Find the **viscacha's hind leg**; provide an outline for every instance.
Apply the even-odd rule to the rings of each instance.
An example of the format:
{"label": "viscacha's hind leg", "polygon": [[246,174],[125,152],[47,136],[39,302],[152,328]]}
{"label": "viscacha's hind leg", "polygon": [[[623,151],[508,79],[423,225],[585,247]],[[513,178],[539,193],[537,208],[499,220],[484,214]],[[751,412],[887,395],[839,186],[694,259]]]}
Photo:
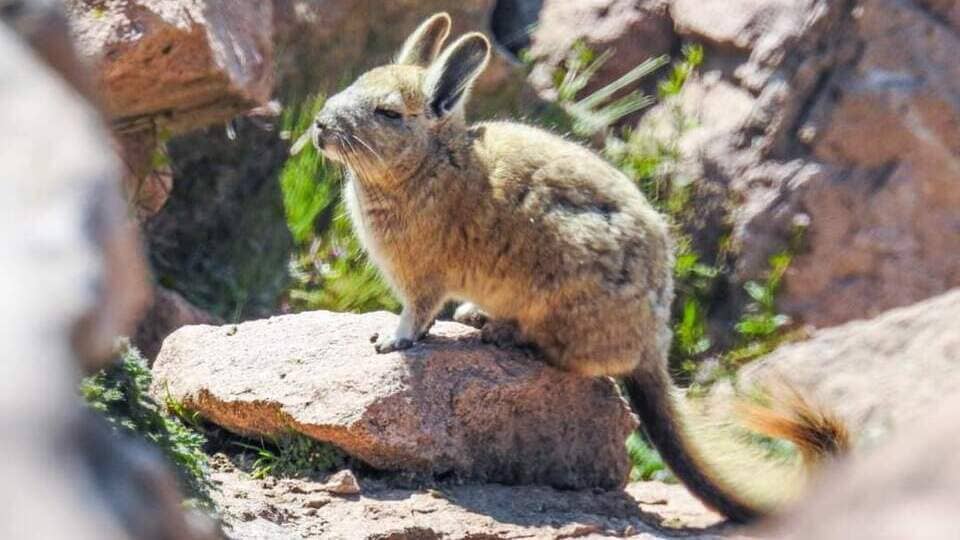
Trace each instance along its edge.
{"label": "viscacha's hind leg", "polygon": [[530,345],[529,341],[524,335],[517,322],[512,320],[495,320],[487,320],[481,329],[481,339],[486,343],[491,343],[501,348],[518,347],[525,347]]}

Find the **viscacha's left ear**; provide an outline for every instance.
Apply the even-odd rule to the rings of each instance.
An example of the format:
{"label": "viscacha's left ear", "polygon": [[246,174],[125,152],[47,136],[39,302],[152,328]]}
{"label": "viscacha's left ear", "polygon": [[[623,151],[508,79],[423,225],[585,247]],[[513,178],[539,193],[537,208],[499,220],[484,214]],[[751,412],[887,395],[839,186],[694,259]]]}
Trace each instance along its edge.
{"label": "viscacha's left ear", "polygon": [[422,23],[405,41],[395,60],[395,64],[417,65],[426,67],[435,59],[448,35],[451,27],[451,18],[447,13],[441,12],[432,16]]}
{"label": "viscacha's left ear", "polygon": [[457,114],[462,115],[464,105],[474,82],[486,66],[490,55],[490,43],[484,35],[478,32],[472,32],[463,36],[443,52],[439,58],[433,62],[427,70],[424,81],[424,91],[428,99],[431,110],[438,118]]}

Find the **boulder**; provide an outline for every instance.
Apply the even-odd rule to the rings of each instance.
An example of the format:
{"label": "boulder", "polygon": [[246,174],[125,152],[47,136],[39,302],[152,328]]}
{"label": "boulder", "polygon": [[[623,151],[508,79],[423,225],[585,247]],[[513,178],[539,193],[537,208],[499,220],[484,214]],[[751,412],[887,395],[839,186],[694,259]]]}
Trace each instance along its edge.
{"label": "boulder", "polygon": [[812,324],[827,325],[857,316],[873,316],[890,307],[903,306],[960,285],[960,69],[954,56],[960,45],[960,27],[949,27],[916,6],[886,1],[871,3],[858,13],[853,27],[863,48],[855,64],[831,74],[800,130],[809,140],[814,158],[834,169],[797,189],[794,197],[810,216],[809,251],[797,260],[785,291],[784,306],[792,311],[811,314],[807,318]]}
{"label": "boulder", "polygon": [[[63,21],[63,17],[54,3],[28,1],[12,12],[11,26],[21,34],[5,31],[5,46],[10,48],[4,71],[10,83],[2,86],[4,106],[0,125],[5,126],[0,157],[6,192],[0,201],[6,255],[3,262],[10,267],[3,284],[12,288],[2,295],[22,311],[18,318],[26,321],[59,318],[50,328],[64,328],[89,369],[97,369],[111,354],[115,335],[131,331],[150,296],[144,280],[145,265],[135,226],[130,222],[116,186],[120,166],[109,146],[110,138],[97,111],[84,102],[76,91],[84,84],[76,78],[78,60],[68,45],[56,46],[44,39],[46,28],[30,21]],[[72,142],[54,150],[49,146],[49,127],[53,125]],[[25,48],[25,43],[36,43],[39,49],[36,53]]]}
{"label": "boulder", "polygon": [[624,485],[630,467],[623,442],[637,424],[612,380],[581,378],[554,369],[521,353],[481,344],[477,331],[451,322],[437,322],[426,341],[405,352],[377,355],[369,341],[371,334],[393,328],[397,317],[384,312],[362,315],[311,312],[225,326],[189,326],[168,336],[154,365],[154,391],[171,396],[220,426],[247,436],[279,436],[291,430],[334,445],[373,467],[516,484],[537,483],[572,488],[592,486],[615,488]]}
{"label": "boulder", "polygon": [[[113,181],[116,167],[102,141],[105,135],[94,113],[71,94],[70,90],[20,42],[6,24],[0,24],[0,68],[5,73],[0,98],[6,106],[0,109],[0,175],[0,243],[3,247],[0,314],[0,342],[4,361],[0,363],[0,440],[7,456],[0,464],[0,473],[5,479],[0,494],[7,503],[0,510],[0,537],[18,537],[31,530],[33,537],[124,538],[120,525],[94,505],[87,490],[76,489],[87,471],[62,447],[76,421],[75,385],[79,370],[68,338],[80,320],[97,309],[96,288],[103,283],[102,256],[84,226],[101,200],[117,197]],[[56,123],[58,132],[71,140],[51,159],[49,140],[44,127]],[[93,351],[101,354],[103,343],[93,343]],[[57,519],[50,519],[50,509],[55,507]]]}
{"label": "boulder", "polygon": [[106,110],[118,130],[156,129],[180,132],[226,120],[241,112],[266,103],[273,89],[272,3],[253,0],[115,0],[111,1],[69,0],[67,4],[74,38],[82,55],[95,65]]}
{"label": "boulder", "polygon": [[92,68],[94,82],[117,137],[117,144],[125,166],[123,181],[127,199],[143,219],[155,214],[164,205],[171,190],[172,175],[163,158],[163,143],[172,134],[190,131],[215,123],[225,122],[238,114],[267,103],[272,94],[274,81],[272,3],[253,0],[112,0],[107,2],[90,0],[68,0],[66,4],[73,37],[80,51]]}
{"label": "boulder", "polygon": [[[960,291],[959,287],[947,293],[910,306],[891,310],[874,319],[854,321],[835,327],[818,331],[807,341],[786,345],[743,369],[739,373],[740,388],[785,380],[841,416],[866,447],[880,440],[892,432],[904,428],[931,415],[946,397],[956,394],[960,384]],[[728,403],[729,388],[725,386],[716,390],[717,404]]]}
{"label": "boulder", "polygon": [[782,46],[787,37],[800,31],[807,16],[810,2],[805,0],[673,0],[670,9],[679,34],[683,36],[690,36],[716,47],[746,51],[762,47],[776,48]]}
{"label": "boulder", "polygon": [[[687,40],[706,43],[703,73],[688,84],[679,100],[699,127],[683,134],[680,143],[690,161],[686,169],[699,188],[723,192],[728,204],[701,211],[720,214],[705,223],[731,223],[735,266],[735,293],[748,280],[763,278],[769,256],[803,239],[778,298],[781,310],[799,321],[823,328],[919,301],[960,285],[960,74],[951,54],[960,46],[956,10],[951,3],[880,0],[862,5],[818,0],[791,2],[767,0],[729,2],[673,0],[671,12],[678,32]],[[721,238],[712,229],[703,231],[716,250]],[[733,98],[729,107],[717,107],[720,94]]]}

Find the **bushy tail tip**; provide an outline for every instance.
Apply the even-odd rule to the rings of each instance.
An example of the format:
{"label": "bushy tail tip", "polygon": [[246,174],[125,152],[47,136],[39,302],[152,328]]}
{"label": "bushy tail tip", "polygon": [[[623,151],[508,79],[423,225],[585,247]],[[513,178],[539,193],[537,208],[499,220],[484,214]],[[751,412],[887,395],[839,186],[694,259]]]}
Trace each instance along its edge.
{"label": "bushy tail tip", "polygon": [[746,427],[760,434],[773,438],[787,440],[796,446],[806,466],[811,468],[819,466],[825,460],[842,456],[849,452],[852,446],[849,432],[844,422],[836,415],[824,407],[809,400],[791,384],[781,381],[769,388],[761,400],[743,401],[738,404],[738,413]]}

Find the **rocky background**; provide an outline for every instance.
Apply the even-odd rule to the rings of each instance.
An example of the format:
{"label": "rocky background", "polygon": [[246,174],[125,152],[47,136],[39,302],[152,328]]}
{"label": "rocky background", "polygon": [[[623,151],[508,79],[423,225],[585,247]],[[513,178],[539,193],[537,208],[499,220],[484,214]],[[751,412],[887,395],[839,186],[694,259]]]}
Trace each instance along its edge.
{"label": "rocky background", "polygon": [[[949,0],[390,0],[0,0],[1,136],[0,234],[5,249],[1,319],[6,360],[0,364],[0,434],[10,454],[0,464],[11,504],[0,509],[0,536],[15,538],[481,538],[660,537],[680,530],[701,537],[744,535],[781,538],[946,537],[959,526],[955,512],[960,481],[954,429],[960,405],[954,395],[960,371],[960,67],[960,3]],[[600,132],[574,133],[619,163],[611,136],[630,146],[642,137],[672,158],[652,176],[683,188],[685,208],[670,214],[706,269],[689,326],[684,304],[677,315],[705,346],[683,356],[687,379],[703,386],[716,410],[725,409],[736,385],[783,377],[837,411],[858,435],[858,452],[820,476],[812,495],[756,530],[731,530],[675,484],[627,481],[634,460],[622,443],[636,425],[611,382],[577,380],[544,367],[528,356],[483,345],[473,332],[453,323],[439,323],[433,339],[411,355],[373,356],[365,336],[390,323],[391,314],[294,313],[312,305],[296,302],[297,260],[316,258],[326,243],[305,243],[288,224],[289,200],[279,181],[288,161],[289,115],[313,95],[331,93],[371,66],[385,63],[419,20],[440,9],[451,13],[455,31],[484,30],[496,43],[496,56],[476,89],[473,117],[518,117],[565,131],[578,120],[558,81],[573,70],[571,51],[613,52],[572,99],[589,95],[660,54],[679,62],[692,43],[701,45],[703,62],[676,88]],[[116,336],[130,336],[152,368],[151,408],[173,411],[178,426],[205,434],[210,487],[204,512],[182,511],[176,478],[153,447],[117,431],[79,405],[78,379],[112,364]],[[325,466],[306,475],[280,473],[290,447],[262,443],[292,437],[309,463],[322,453]],[[742,323],[758,313],[777,323],[766,341],[742,344]],[[652,95],[670,75],[669,65],[634,86]],[[318,235],[336,224],[327,214],[313,223]],[[786,265],[771,271],[771,257],[786,253]]]}

